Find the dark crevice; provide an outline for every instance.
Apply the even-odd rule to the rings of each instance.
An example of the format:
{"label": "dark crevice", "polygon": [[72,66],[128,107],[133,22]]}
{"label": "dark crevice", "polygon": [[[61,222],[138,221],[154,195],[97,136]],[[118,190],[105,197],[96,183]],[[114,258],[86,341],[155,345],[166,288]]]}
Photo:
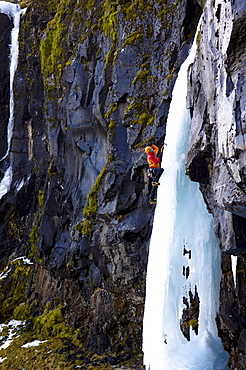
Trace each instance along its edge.
{"label": "dark crevice", "polygon": [[186,42],[184,41],[192,42],[192,39],[193,40],[199,19],[202,13],[202,7],[194,0],[187,0],[186,15],[183,22],[181,30],[182,30],[181,35],[181,43]]}
{"label": "dark crevice", "polygon": [[123,104],[127,102],[127,99],[128,93],[126,93],[120,97],[118,101],[118,104]]}
{"label": "dark crevice", "polygon": [[200,184],[207,185],[209,184],[209,173],[208,166],[210,162],[211,158],[209,153],[199,152],[201,151],[197,150],[197,153],[190,164],[187,172],[191,180],[195,182],[199,182]]}
{"label": "dark crevice", "polygon": [[246,247],[246,218],[241,217],[235,214],[232,214],[233,225],[234,233],[235,233],[236,247]]}
{"label": "dark crevice", "polygon": [[217,10],[216,10],[215,14],[218,20],[218,22],[220,22],[221,10],[221,4],[218,4]]}
{"label": "dark crevice", "polygon": [[100,108],[102,116],[104,116],[104,112],[105,102],[106,101],[109,88],[112,84],[112,78],[111,80],[112,72],[112,68],[111,66],[107,66],[105,70],[105,84],[99,94],[99,100]]}
{"label": "dark crevice", "polygon": [[233,21],[233,27],[230,40],[227,51],[227,65],[228,73],[232,73],[236,70],[241,70],[239,69],[243,66],[246,56],[246,30],[245,25],[246,15],[244,12],[243,15],[237,19]]}

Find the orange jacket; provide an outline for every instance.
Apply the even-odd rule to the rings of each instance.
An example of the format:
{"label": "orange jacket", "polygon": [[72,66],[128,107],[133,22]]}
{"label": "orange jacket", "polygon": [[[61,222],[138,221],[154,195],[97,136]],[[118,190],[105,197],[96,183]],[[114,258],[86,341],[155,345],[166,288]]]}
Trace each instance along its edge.
{"label": "orange jacket", "polygon": [[159,153],[159,149],[156,145],[152,144],[152,149],[153,147],[154,152],[151,152],[147,153],[147,160],[150,168],[160,168],[160,164],[161,158],[157,157],[158,151]]}

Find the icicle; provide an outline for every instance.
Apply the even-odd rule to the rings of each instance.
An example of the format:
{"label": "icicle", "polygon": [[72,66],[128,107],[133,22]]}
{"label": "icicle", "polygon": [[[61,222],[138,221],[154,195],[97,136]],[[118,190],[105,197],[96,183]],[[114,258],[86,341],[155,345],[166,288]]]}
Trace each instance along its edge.
{"label": "icicle", "polygon": [[[213,230],[213,218],[208,213],[197,183],[192,183],[185,174],[185,166],[184,162],[190,124],[190,117],[186,106],[187,84],[187,68],[193,62],[196,51],[196,37],[190,53],[181,67],[174,89],[167,124],[166,140],[167,145],[163,155],[163,167],[165,171],[161,179],[150,247],[146,286],[146,296],[143,331],[143,341],[144,363],[147,370],[174,370],[227,369],[227,356],[218,337],[215,319],[219,301],[220,265],[220,251]],[[186,307],[185,302],[189,302],[189,291],[193,293],[197,292],[200,300],[198,325],[198,336],[194,333],[191,326],[189,342],[183,335],[180,328],[180,322],[183,311]],[[193,322],[194,326],[198,324]]]}
{"label": "icicle", "polygon": [[237,256],[233,256],[232,254],[231,259],[232,271],[233,273],[234,285],[236,288],[236,274],[237,260]]}

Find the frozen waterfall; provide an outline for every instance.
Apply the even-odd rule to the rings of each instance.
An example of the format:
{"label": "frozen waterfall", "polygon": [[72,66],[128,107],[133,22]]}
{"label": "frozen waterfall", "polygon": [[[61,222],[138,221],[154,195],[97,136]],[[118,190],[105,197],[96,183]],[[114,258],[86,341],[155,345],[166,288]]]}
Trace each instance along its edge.
{"label": "frozen waterfall", "polygon": [[[14,26],[11,32],[10,57],[10,91],[9,112],[9,116],[7,136],[7,149],[5,154],[0,160],[4,160],[8,156],[10,149],[14,120],[14,98],[13,85],[15,72],[17,67],[18,59],[18,51],[19,49],[18,40],[20,21],[20,17],[24,13],[26,9],[21,9],[20,5],[7,2],[3,1],[0,1],[0,13],[3,13],[13,19]],[[0,198],[8,192],[11,183],[12,177],[12,169],[11,164],[5,172],[4,176],[0,183]]]}
{"label": "frozen waterfall", "polygon": [[[194,42],[190,53],[180,70],[173,92],[173,97],[170,108],[167,125],[166,140],[167,146],[164,150],[162,164],[164,171],[158,193],[158,199],[150,245],[147,275],[145,308],[143,328],[143,341],[144,363],[147,370],[223,370],[228,369],[227,364],[228,357],[218,336],[215,318],[219,303],[219,287],[221,275],[220,264],[220,251],[213,230],[213,217],[208,213],[198,184],[191,182],[185,172],[185,152],[189,134],[190,120],[189,112],[186,108],[187,82],[187,67],[193,62],[196,50],[196,42]],[[197,291],[199,298],[198,334],[195,333],[197,326],[197,320],[188,322],[187,327],[190,336],[189,340],[185,338],[180,329],[180,322],[183,311],[190,303],[190,293],[194,297]]]}

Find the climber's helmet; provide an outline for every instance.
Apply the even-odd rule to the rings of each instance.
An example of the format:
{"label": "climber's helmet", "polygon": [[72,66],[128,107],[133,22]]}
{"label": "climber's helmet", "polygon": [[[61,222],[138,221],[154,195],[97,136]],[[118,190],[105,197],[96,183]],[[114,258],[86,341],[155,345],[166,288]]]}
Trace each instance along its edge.
{"label": "climber's helmet", "polygon": [[154,150],[153,149],[151,146],[146,146],[148,147],[145,147],[144,151],[145,149],[145,153],[148,153]]}

